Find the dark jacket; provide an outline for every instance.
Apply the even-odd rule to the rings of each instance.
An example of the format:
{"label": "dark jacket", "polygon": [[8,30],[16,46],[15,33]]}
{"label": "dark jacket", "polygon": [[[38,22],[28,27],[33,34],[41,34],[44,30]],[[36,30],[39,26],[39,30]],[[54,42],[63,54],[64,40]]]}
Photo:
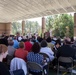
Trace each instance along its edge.
{"label": "dark jacket", "polygon": [[71,45],[63,45],[63,46],[59,48],[57,54],[57,58],[61,56],[66,57],[73,57],[71,58],[75,59],[75,50],[74,49],[69,46]]}
{"label": "dark jacket", "polygon": [[0,75],[10,75],[10,73],[8,69],[4,63],[2,62],[0,62]]}

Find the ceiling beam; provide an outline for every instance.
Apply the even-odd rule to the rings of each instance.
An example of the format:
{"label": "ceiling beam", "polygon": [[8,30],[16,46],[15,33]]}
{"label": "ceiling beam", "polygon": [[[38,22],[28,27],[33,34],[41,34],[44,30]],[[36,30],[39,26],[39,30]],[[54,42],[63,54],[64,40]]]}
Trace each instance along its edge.
{"label": "ceiling beam", "polygon": [[60,4],[59,0],[53,0],[64,10],[67,14],[67,10]]}
{"label": "ceiling beam", "polygon": [[76,11],[72,5],[69,1],[70,0],[66,0],[66,1],[71,7],[74,11],[75,12]]}

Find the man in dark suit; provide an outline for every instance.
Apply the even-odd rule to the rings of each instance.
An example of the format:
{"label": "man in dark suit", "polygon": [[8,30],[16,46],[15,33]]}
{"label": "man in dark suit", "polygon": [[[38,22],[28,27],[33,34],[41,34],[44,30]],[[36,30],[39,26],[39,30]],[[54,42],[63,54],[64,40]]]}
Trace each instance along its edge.
{"label": "man in dark suit", "polygon": [[[57,56],[58,59],[60,56],[65,57],[73,57],[71,58],[75,59],[75,50],[71,47],[70,46],[71,42],[70,38],[66,38],[65,41],[65,45],[64,45],[58,49]],[[66,64],[63,64],[63,66],[66,66]],[[68,66],[67,65],[67,67],[68,67]]]}
{"label": "man in dark suit", "polygon": [[66,57],[72,57],[74,60],[75,56],[75,50],[71,47],[70,46],[71,42],[70,44],[70,38],[66,38],[65,41],[65,45],[64,45],[58,49],[57,56],[57,58],[61,56]]}

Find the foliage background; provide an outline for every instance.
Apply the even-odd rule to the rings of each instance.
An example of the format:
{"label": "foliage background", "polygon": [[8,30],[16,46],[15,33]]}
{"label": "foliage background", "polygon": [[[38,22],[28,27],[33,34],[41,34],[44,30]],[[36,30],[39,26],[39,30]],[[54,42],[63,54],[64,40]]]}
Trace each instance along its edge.
{"label": "foliage background", "polygon": [[58,36],[60,36],[62,38],[65,36],[73,37],[74,35],[74,17],[70,14],[71,15],[67,14],[63,14],[59,15],[56,15],[47,17],[46,22],[46,27],[47,31],[52,30],[53,35]]}
{"label": "foliage background", "polygon": [[[73,16],[70,14],[62,14],[58,15],[53,15],[46,18],[46,31],[48,31],[52,30],[52,34],[55,36],[60,36],[62,38],[65,36],[73,37],[74,35],[74,16]],[[26,34],[29,33],[36,33],[41,34],[41,27],[37,21],[28,21],[26,20],[25,28],[25,32]],[[12,33],[15,34],[17,33],[15,32],[19,32],[17,31],[22,32],[21,28],[22,30],[22,24],[19,22],[13,22],[12,25]]]}

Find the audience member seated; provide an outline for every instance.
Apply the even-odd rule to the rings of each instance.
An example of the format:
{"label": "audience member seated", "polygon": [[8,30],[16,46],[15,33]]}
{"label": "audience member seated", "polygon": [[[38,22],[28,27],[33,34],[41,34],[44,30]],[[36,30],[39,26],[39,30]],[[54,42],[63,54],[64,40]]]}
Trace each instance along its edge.
{"label": "audience member seated", "polygon": [[[15,58],[12,59],[10,66],[10,71],[14,71],[14,75],[27,75],[27,68],[26,63],[23,59],[15,57]],[[23,69],[24,72],[22,72]]]}
{"label": "audience member seated", "polygon": [[17,49],[19,48],[19,42],[17,41],[17,37],[15,36],[13,40],[14,43],[13,46],[16,50]]}
{"label": "audience member seated", "polygon": [[13,57],[16,50],[13,46],[14,43],[12,39],[9,39],[8,42],[8,55],[12,56]]}
{"label": "audience member seated", "polygon": [[71,44],[75,43],[74,42],[74,38],[72,36],[71,38]]}
{"label": "audience member seated", "polygon": [[50,37],[52,38],[51,42],[54,46],[55,45],[57,38],[55,35],[54,37]]}
{"label": "audience member seated", "polygon": [[5,59],[7,55],[7,46],[2,44],[0,44],[0,75],[10,75],[9,71],[6,65],[2,62],[4,57]]}
{"label": "audience member seated", "polygon": [[17,41],[20,42],[21,42],[22,38],[19,31],[18,33],[17,31],[16,35],[17,37]]}
{"label": "audience member seated", "polygon": [[33,44],[36,42],[38,42],[35,36],[32,36],[31,41],[32,45]]}
{"label": "audience member seated", "polygon": [[75,49],[76,51],[76,37],[74,41],[71,45],[71,47]]}
{"label": "audience member seated", "polygon": [[47,54],[49,56],[50,60],[48,61],[52,61],[54,58],[54,52],[50,49],[52,48],[47,47],[47,43],[44,39],[41,43],[41,47],[40,52],[43,53]]}
{"label": "audience member seated", "polygon": [[25,51],[26,49],[29,53],[31,51],[32,45],[30,42],[30,39],[26,39],[28,40],[25,42]]}
{"label": "audience member seated", "polygon": [[8,37],[9,36],[4,36],[6,37],[2,37],[0,40],[0,44],[4,44],[4,45],[8,46],[8,39],[7,41]]}
{"label": "audience member seated", "polygon": [[58,48],[62,47],[61,46],[61,42],[58,41],[57,40],[53,49],[54,55],[55,57],[57,54]]}
{"label": "audience member seated", "polygon": [[23,36],[22,40],[20,41],[25,42],[27,41],[26,36]]}
{"label": "audience member seated", "polygon": [[[44,66],[46,62],[45,63],[43,55],[39,54],[40,50],[40,45],[36,42],[35,42],[32,48],[32,52],[29,52],[27,56],[27,61],[34,62],[35,62],[41,65],[47,70],[47,66],[48,65]],[[31,70],[31,71],[36,73],[37,72],[37,74],[35,75],[42,75],[40,71],[39,72],[35,71]]]}
{"label": "audience member seated", "polygon": [[43,39],[42,37],[39,36],[38,35],[37,40],[40,44]]}
{"label": "audience member seated", "polygon": [[65,41],[65,45],[64,45],[58,49],[57,56],[58,57],[62,56],[67,57],[72,57],[74,60],[75,56],[75,50],[74,49],[70,47],[71,42],[69,41],[71,41],[70,38],[66,38]]}
{"label": "audience member seated", "polygon": [[[3,58],[5,58],[7,54],[7,52],[5,52],[7,50],[7,47],[5,45],[0,44],[0,75],[12,75],[12,74],[10,74],[8,67],[6,64],[2,62]],[[20,71],[22,70],[19,70],[19,73],[18,70],[16,70],[14,72],[12,71],[12,73],[15,73],[13,75],[22,75],[22,74],[20,74],[21,73]],[[14,65],[14,64],[13,65]],[[24,74],[23,75],[24,75]]]}
{"label": "audience member seated", "polygon": [[7,52],[7,46],[2,44],[0,44],[0,62],[2,62],[4,57],[5,59],[8,53]]}
{"label": "audience member seated", "polygon": [[24,48],[25,47],[23,42],[20,42],[19,45],[19,50],[18,48],[15,52],[15,57],[21,58],[26,61],[27,61],[26,58],[26,57],[28,53],[28,51],[25,51]]}
{"label": "audience member seated", "polygon": [[53,51],[54,46],[51,42],[51,38],[49,37],[46,39],[48,47],[52,49]]}
{"label": "audience member seated", "polygon": [[[74,49],[70,47],[71,42],[70,38],[66,38],[65,41],[64,45],[58,49],[57,56],[58,59],[60,56],[67,57],[73,57],[71,58],[75,59],[75,50]],[[66,66],[68,65],[64,64],[62,65]]]}

